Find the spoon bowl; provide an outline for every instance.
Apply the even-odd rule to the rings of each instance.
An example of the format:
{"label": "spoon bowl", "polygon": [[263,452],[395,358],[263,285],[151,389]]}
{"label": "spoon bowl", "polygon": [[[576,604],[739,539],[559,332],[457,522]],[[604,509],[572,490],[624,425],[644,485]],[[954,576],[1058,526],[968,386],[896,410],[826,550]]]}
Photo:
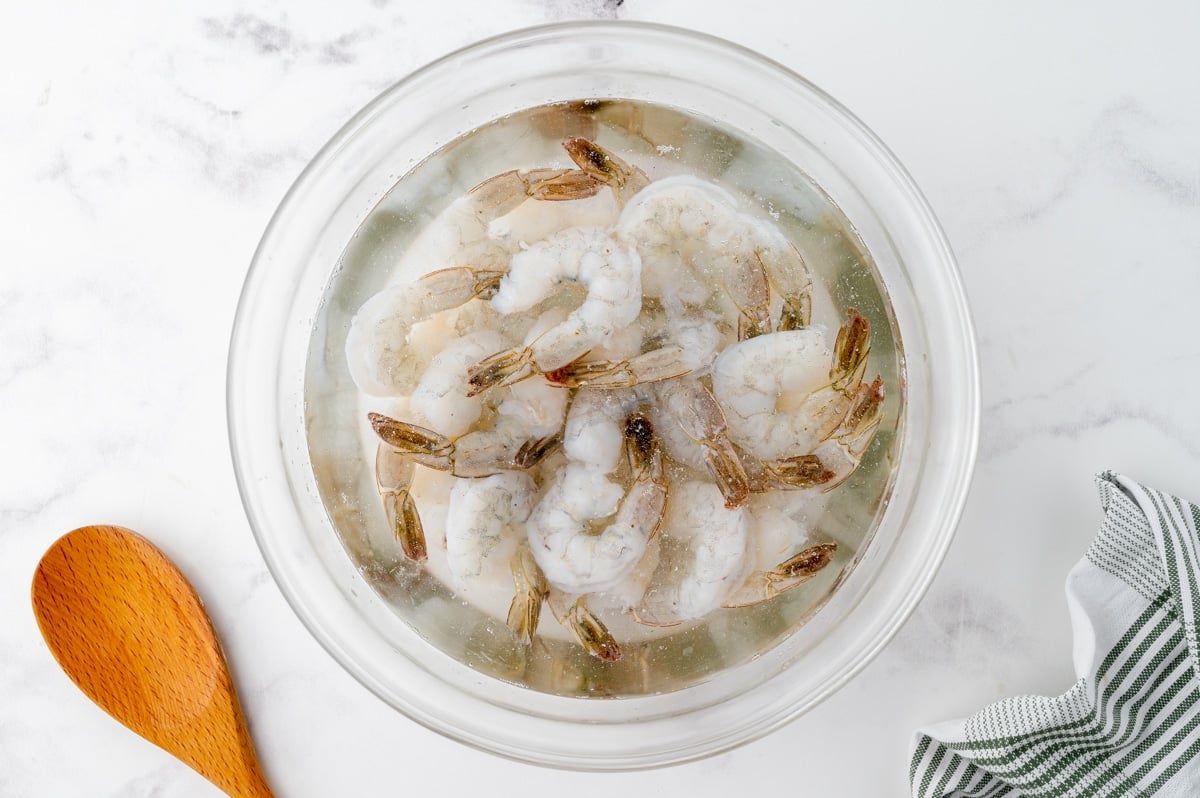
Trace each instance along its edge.
{"label": "spoon bowl", "polygon": [[32,585],[32,604],[39,628],[58,664],[90,699],[128,728],[182,760],[229,795],[247,798],[270,798],[271,793],[258,762],[216,633],[199,597],[180,570],[149,541],[130,530],[112,526],[86,526],[68,533],[51,546],[36,568]]}

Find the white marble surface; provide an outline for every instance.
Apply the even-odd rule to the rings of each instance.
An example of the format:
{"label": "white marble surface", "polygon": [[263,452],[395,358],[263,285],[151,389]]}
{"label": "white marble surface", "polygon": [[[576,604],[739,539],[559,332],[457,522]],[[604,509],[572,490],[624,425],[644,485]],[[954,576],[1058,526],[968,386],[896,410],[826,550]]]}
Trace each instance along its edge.
{"label": "white marble surface", "polygon": [[[28,605],[29,580],[38,557],[58,535],[85,522],[117,522],[149,533],[193,578],[225,641],[266,768],[281,796],[500,795],[734,795],[900,796],[906,793],[907,749],[913,728],[1018,691],[1057,692],[1072,680],[1063,575],[1084,550],[1098,520],[1091,474],[1109,466],[1165,489],[1200,499],[1200,428],[1196,298],[1200,293],[1200,5],[1165,3],[826,3],[548,0],[329,3],[237,0],[9,4],[0,36],[0,452],[0,796],[215,796],[207,783],[94,708],[58,670],[40,639]],[[345,674],[303,629],[270,580],[239,505],[226,445],[223,396],[226,344],[242,277],[264,224],[302,165],[355,110],[405,72],[473,39],[550,19],[613,17],[670,22],[719,34],[775,57],[836,95],[889,143],[926,192],[957,251],[978,326],[984,381],[983,431],[978,472],[958,537],[927,598],[890,646],[857,679],[813,713],[762,741],[701,763],[651,773],[579,776],[510,763],[442,739],[391,711]]]}

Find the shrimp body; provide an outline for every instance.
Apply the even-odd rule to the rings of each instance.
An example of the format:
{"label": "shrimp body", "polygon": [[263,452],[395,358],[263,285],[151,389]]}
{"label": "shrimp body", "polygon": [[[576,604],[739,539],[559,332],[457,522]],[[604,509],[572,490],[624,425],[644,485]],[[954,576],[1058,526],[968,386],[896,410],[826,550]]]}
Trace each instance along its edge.
{"label": "shrimp body", "polygon": [[[601,592],[617,585],[636,567],[662,520],[667,491],[660,450],[650,422],[639,413],[626,413],[626,408],[637,403],[635,394],[583,392],[569,412],[564,435],[564,449],[569,460],[531,514],[527,526],[531,548],[550,585],[570,594]],[[632,479],[627,491],[607,477],[618,468],[622,447],[628,461]],[[608,516],[615,516],[603,529],[594,529]]]}
{"label": "shrimp body", "polygon": [[[649,588],[632,612],[636,621],[650,626],[668,626],[701,618],[720,607],[743,607],[766,601],[809,581],[832,562],[839,546],[832,542],[814,544],[807,540],[807,531],[791,517],[775,508],[746,506],[731,510],[724,507],[722,494],[710,483],[686,482],[673,492],[663,547],[672,551],[659,565]],[[781,561],[769,559],[785,552]]]}
{"label": "shrimp body", "polygon": [[531,478],[522,472],[506,471],[478,479],[459,479],[451,490],[445,525],[447,564],[457,589],[468,588],[471,580],[479,576],[488,560],[508,563],[525,535],[524,524],[529,515],[536,488]]}
{"label": "shrimp body", "polygon": [[536,373],[545,373],[567,365],[595,347],[607,343],[618,330],[632,323],[641,311],[641,261],[636,251],[614,241],[602,228],[567,228],[515,255],[490,304],[501,315],[528,310],[551,295],[560,284],[577,282],[585,286],[587,292],[583,303],[558,324],[545,331],[530,344],[499,353],[478,363],[472,370],[471,383],[473,392],[480,392],[496,385],[510,384]]}
{"label": "shrimp body", "polygon": [[[777,332],[742,341],[724,350],[714,363],[712,377],[713,393],[725,412],[730,438],[751,454],[765,460],[778,460],[791,455],[810,452],[831,430],[824,416],[803,411],[814,393],[829,383],[830,354],[821,330],[809,329]],[[841,419],[832,419],[834,428]]]}
{"label": "shrimp body", "polygon": [[751,531],[750,518],[745,508],[728,509],[721,491],[712,483],[689,481],[673,486],[670,505],[665,522],[668,538],[663,545],[673,550],[670,556],[664,556],[650,588],[633,611],[635,619],[646,625],[667,626],[702,617],[721,606],[725,598],[744,583],[753,562],[747,555]]}
{"label": "shrimp body", "polygon": [[647,264],[642,287],[648,297],[675,298],[687,304],[699,305],[707,303],[713,281],[721,284],[738,313],[739,338],[749,338],[770,331],[770,285],[780,292],[785,310],[789,308],[807,325],[812,283],[804,261],[778,231],[740,209],[738,200],[730,193],[710,183],[688,176],[677,176],[657,181],[640,192],[623,210],[616,228],[618,237],[635,245]]}
{"label": "shrimp body", "polygon": [[621,359],[581,359],[546,375],[551,382],[568,387],[623,388],[669,380],[691,374],[701,375],[707,371],[724,339],[714,319],[714,314],[704,309],[684,308],[673,302],[667,304],[664,329],[655,338],[664,342],[662,346]]}
{"label": "shrimp body", "polygon": [[497,288],[503,271],[489,268],[456,267],[432,272],[413,282],[392,286],[378,293],[365,303],[352,320],[345,347],[348,367],[356,385],[365,393],[375,396],[396,396],[411,394],[428,363],[414,356],[408,340],[413,327],[440,312],[461,306],[473,298],[490,296]]}
{"label": "shrimp body", "polygon": [[483,398],[467,396],[467,369],[481,357],[505,345],[506,339],[494,331],[485,329],[475,331],[452,341],[433,358],[413,391],[410,402],[410,409],[421,421],[442,434],[452,438],[465,434],[479,418],[483,407]]}

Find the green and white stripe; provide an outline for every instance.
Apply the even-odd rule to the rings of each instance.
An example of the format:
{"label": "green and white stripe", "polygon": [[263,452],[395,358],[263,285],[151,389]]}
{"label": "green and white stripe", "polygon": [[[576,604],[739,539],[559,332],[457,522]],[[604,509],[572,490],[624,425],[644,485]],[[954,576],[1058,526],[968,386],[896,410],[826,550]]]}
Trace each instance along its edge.
{"label": "green and white stripe", "polygon": [[1200,508],[1107,471],[1097,478],[1105,519],[1094,542],[1068,579],[1068,598],[1072,608],[1078,681],[1061,697],[1024,696],[997,702],[965,721],[944,724],[918,732],[909,773],[913,798],[1051,797],[1055,798],[1127,796],[1173,798],[1200,794],[1200,645],[1196,626],[1200,608]]}

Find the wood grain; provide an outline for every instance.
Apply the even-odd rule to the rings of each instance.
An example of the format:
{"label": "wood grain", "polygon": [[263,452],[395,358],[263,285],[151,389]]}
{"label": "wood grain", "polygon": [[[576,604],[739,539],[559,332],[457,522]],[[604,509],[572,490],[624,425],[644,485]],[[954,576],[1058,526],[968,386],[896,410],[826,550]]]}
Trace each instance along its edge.
{"label": "wood grain", "polygon": [[121,723],[182,760],[229,795],[239,798],[270,798],[272,794],[258,763],[218,639],[202,603],[182,573],[150,542],[130,530],[109,526],[88,526],[70,532],[51,546],[37,567],[32,584],[32,606],[44,639],[63,670],[92,700]]}

